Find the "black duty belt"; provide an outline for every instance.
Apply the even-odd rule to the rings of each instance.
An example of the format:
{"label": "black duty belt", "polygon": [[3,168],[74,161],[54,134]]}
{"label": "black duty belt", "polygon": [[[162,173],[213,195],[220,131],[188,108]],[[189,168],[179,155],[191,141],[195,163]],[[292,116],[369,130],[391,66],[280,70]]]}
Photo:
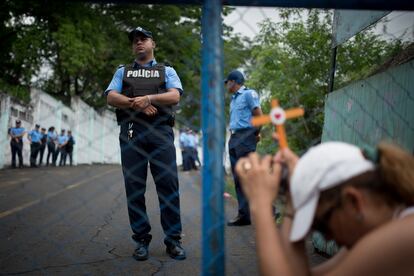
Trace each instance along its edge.
{"label": "black duty belt", "polygon": [[239,134],[243,133],[250,132],[254,133],[255,131],[255,129],[253,128],[241,128],[243,129],[230,130],[230,131],[232,135]]}

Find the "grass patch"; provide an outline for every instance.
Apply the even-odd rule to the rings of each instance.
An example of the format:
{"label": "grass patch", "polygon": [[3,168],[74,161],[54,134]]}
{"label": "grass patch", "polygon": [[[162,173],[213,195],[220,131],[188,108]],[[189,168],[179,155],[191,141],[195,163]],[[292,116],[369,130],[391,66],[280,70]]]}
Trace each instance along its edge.
{"label": "grass patch", "polygon": [[229,175],[225,175],[225,183],[224,192],[225,192],[229,193],[232,197],[236,199],[237,197],[235,189],[234,181],[232,176],[231,174]]}

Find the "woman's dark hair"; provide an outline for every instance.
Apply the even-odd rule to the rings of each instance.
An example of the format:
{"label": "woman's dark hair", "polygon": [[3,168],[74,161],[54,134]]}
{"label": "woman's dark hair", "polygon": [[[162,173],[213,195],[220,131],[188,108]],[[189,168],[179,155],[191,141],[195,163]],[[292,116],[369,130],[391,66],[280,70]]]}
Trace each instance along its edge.
{"label": "woman's dark hair", "polygon": [[414,157],[409,153],[394,145],[387,143],[380,143],[378,146],[379,159],[378,170],[381,178],[388,187],[393,190],[401,198],[403,202],[409,206],[414,204]]}

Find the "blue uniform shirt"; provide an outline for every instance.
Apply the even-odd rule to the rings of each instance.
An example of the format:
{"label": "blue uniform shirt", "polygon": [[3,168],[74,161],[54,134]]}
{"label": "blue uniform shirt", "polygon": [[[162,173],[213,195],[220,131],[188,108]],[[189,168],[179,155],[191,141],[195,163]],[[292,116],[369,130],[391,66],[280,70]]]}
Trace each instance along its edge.
{"label": "blue uniform shirt", "polygon": [[179,139],[180,143],[181,146],[184,147],[189,147],[189,145],[190,143],[188,134],[184,132],[183,131],[180,135]]}
{"label": "blue uniform shirt", "polygon": [[[165,66],[165,75],[166,87],[167,89],[171,88],[175,88],[179,90],[181,95],[182,93],[182,85],[180,80],[176,72],[173,68],[169,66]],[[124,72],[125,67],[121,67],[119,68],[118,68],[114,75],[112,80],[108,87],[105,91],[105,95],[107,95],[109,91],[114,90],[121,94],[122,90],[122,83]],[[153,66],[157,63],[155,59],[154,59],[147,64],[143,66],[148,67]]]}
{"label": "blue uniform shirt", "polygon": [[14,127],[10,129],[10,134],[14,136],[18,136],[24,134],[25,130],[26,129],[22,127],[18,128]]}
{"label": "blue uniform shirt", "polygon": [[35,142],[36,143],[40,142],[41,138],[42,138],[42,134],[37,130],[31,130],[28,134],[29,138],[30,136],[31,142]]}
{"label": "blue uniform shirt", "polygon": [[43,141],[47,141],[47,133],[42,134],[41,132],[41,139],[46,139]]}
{"label": "blue uniform shirt", "polygon": [[61,145],[65,143],[67,140],[68,142],[68,137],[65,135],[59,135],[58,138],[58,144]]}
{"label": "blue uniform shirt", "polygon": [[55,132],[49,131],[48,130],[47,137],[47,142],[54,142],[57,138],[57,134]]}
{"label": "blue uniform shirt", "polygon": [[188,134],[189,143],[189,147],[194,148],[196,147],[196,139],[194,135],[190,134]]}
{"label": "blue uniform shirt", "polygon": [[251,124],[252,112],[255,108],[260,107],[260,102],[259,97],[256,91],[251,89],[247,89],[244,85],[239,90],[232,95],[232,99],[230,105],[230,129],[235,130],[247,128],[251,128],[252,126]]}

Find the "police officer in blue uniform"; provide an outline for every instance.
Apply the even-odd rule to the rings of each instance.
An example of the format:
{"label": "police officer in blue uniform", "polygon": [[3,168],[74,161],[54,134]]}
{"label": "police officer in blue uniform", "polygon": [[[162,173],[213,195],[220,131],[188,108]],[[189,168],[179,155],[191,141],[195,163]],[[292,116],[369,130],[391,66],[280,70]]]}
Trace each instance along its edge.
{"label": "police officer in blue uniform", "polygon": [[47,141],[47,137],[46,130],[45,128],[41,128],[41,143],[39,151],[39,166],[41,166],[43,161],[43,158],[46,147]]}
{"label": "police officer in blue uniform", "polygon": [[68,141],[68,137],[65,132],[66,132],[64,128],[63,130],[62,128],[61,133],[57,138],[58,146],[57,145],[56,161],[58,157],[58,155],[60,155],[59,166],[64,166],[66,162],[66,155],[67,157],[66,146]]}
{"label": "police officer in blue uniform", "polygon": [[154,179],[160,204],[162,229],[164,229],[166,250],[171,258],[179,260],[185,259],[186,255],[181,243],[181,233],[182,229],[180,213],[179,188],[174,141],[174,134],[172,128],[174,122],[172,107],[177,104],[183,91],[180,80],[175,70],[170,66],[156,62],[154,55],[155,43],[151,32],[139,27],[128,33],[133,53],[136,57],[133,63],[118,68],[105,92],[108,104],[116,107],[117,120],[120,127],[120,141],[122,166],[126,189],[129,218],[133,234],[132,238],[137,244],[133,257],[137,260],[148,260],[148,247],[152,237],[150,233],[151,227],[146,213],[145,196],[148,161]]}
{"label": "police officer in blue uniform", "polygon": [[256,145],[260,138],[260,129],[252,128],[251,121],[252,116],[262,115],[260,104],[259,97],[256,91],[248,88],[244,85],[245,78],[241,72],[237,70],[233,70],[225,80],[226,89],[232,94],[230,106],[230,127],[231,135],[228,146],[232,171],[234,180],[238,203],[238,215],[232,220],[228,222],[228,226],[237,226],[250,225],[251,223],[249,208],[247,200],[242,190],[237,176],[234,171],[235,166],[238,160],[243,157],[256,150]]}
{"label": "police officer in blue uniform", "polygon": [[56,165],[56,161],[57,155],[56,150],[57,134],[55,131],[55,130],[54,126],[50,126],[47,133],[47,143],[48,151],[46,163],[46,167],[47,166],[49,165],[50,156],[51,158],[51,162],[54,167]]}
{"label": "police officer in blue uniform", "polygon": [[[73,155],[72,157],[73,152],[73,148],[76,143],[76,142],[72,134],[72,131],[70,130],[68,130],[67,134],[68,140],[66,146],[66,153],[68,158],[69,156],[69,163],[71,167],[73,164]],[[66,164],[66,159],[65,157],[64,164],[65,166]]]}
{"label": "police officer in blue uniform", "polygon": [[40,126],[41,125],[37,124],[35,125],[35,129],[31,130],[28,134],[28,139],[30,142],[31,151],[30,158],[30,166],[33,167],[38,167],[36,164],[37,156],[39,152],[41,144],[41,141],[42,135],[39,130]]}
{"label": "police officer in blue uniform", "polygon": [[16,154],[17,154],[19,161],[19,168],[23,168],[23,158],[22,154],[23,146],[23,137],[25,133],[25,129],[21,125],[21,121],[16,119],[15,123],[15,127],[11,128],[10,127],[9,134],[11,138],[10,144],[11,148],[12,164],[12,168],[16,168]]}
{"label": "police officer in blue uniform", "polygon": [[197,166],[198,163],[198,167],[201,167],[201,162],[199,158],[198,152],[199,140],[198,131],[194,130],[192,133],[193,138],[195,143],[195,145],[193,149],[195,169],[198,169]]}
{"label": "police officer in blue uniform", "polygon": [[183,167],[183,171],[189,171],[190,169],[190,162],[189,142],[189,138],[187,133],[187,129],[183,129],[180,134],[179,139],[180,144],[182,152]]}
{"label": "police officer in blue uniform", "polygon": [[194,134],[192,129],[189,129],[187,134],[189,139],[190,161],[190,168],[196,170],[197,170],[196,161],[196,151],[197,143],[196,138]]}

